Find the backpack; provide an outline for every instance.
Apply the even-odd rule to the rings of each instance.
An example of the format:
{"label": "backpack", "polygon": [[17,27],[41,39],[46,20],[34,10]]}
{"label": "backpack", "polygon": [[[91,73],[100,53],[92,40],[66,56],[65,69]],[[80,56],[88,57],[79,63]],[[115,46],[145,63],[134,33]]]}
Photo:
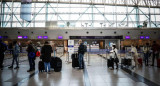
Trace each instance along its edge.
{"label": "backpack", "polygon": [[84,50],[82,51],[87,52],[87,48],[86,45],[82,45],[84,46]]}
{"label": "backpack", "polygon": [[80,49],[79,47],[80,53],[83,53],[87,52],[87,47],[84,45],[80,45]]}

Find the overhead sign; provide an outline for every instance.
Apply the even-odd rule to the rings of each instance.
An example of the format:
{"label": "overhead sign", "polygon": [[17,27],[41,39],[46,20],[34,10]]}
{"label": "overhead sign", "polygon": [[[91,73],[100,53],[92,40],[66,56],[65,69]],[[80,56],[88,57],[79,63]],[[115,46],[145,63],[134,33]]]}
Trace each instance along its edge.
{"label": "overhead sign", "polygon": [[123,36],[70,36],[70,39],[123,39]]}

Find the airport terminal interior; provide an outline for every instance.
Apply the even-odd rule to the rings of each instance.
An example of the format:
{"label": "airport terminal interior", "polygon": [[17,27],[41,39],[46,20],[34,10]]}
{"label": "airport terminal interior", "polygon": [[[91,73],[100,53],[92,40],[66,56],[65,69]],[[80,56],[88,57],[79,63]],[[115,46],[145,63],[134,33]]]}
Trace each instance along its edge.
{"label": "airport terminal interior", "polygon": [[160,0],[0,0],[0,86],[160,86]]}

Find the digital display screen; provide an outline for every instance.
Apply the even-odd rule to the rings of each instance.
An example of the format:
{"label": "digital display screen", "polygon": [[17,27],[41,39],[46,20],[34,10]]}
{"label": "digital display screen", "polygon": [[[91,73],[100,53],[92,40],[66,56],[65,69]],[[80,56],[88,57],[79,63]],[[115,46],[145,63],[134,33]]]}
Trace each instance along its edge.
{"label": "digital display screen", "polygon": [[36,38],[41,39],[42,39],[42,36],[39,36]]}
{"label": "digital display screen", "polygon": [[125,39],[130,39],[130,36],[125,36]]}
{"label": "digital display screen", "polygon": [[18,39],[22,39],[23,37],[22,36],[18,36]]}
{"label": "digital display screen", "polygon": [[27,39],[29,37],[27,36],[23,36],[23,39]]}
{"label": "digital display screen", "polygon": [[150,37],[149,36],[145,36],[145,39],[150,39]]}
{"label": "digital display screen", "polygon": [[63,36],[58,36],[58,39],[63,39]]}
{"label": "digital display screen", "polygon": [[144,36],[140,36],[140,39],[144,39]]}
{"label": "digital display screen", "polygon": [[48,36],[43,36],[43,39],[48,39]]}

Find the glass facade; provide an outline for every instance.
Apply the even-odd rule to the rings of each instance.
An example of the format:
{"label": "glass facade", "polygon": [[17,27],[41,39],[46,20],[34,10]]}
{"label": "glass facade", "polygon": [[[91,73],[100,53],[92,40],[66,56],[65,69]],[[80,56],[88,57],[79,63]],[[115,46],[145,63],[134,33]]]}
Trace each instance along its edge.
{"label": "glass facade", "polygon": [[[160,27],[160,8],[141,7],[137,6],[138,7],[132,6],[120,6],[114,5],[116,6],[110,5],[86,4],[56,3],[43,3],[33,2],[36,0],[33,0],[31,10],[31,22],[28,22],[20,18],[21,2],[2,2],[1,5],[1,27],[118,27],[116,28],[123,27],[149,27],[147,28],[156,27]],[[93,0],[97,3],[102,3],[103,0]],[[75,2],[81,0],[71,0]],[[51,1],[58,1],[56,0],[48,0]],[[63,0],[63,2],[67,1],[69,0]],[[38,0],[41,1],[47,1],[45,0]],[[86,2],[88,1],[89,2],[91,0],[86,0]],[[109,2],[110,0],[104,0]],[[123,3],[121,2],[116,2],[119,3]]]}

